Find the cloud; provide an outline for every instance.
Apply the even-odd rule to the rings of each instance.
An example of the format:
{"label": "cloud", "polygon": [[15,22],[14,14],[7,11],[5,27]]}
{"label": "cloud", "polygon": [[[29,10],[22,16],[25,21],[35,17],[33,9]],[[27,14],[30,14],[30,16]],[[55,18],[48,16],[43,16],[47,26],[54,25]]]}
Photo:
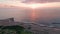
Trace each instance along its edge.
{"label": "cloud", "polygon": [[25,0],[21,2],[26,3],[31,3],[29,2],[41,3],[52,2],[60,2],[60,0]]}
{"label": "cloud", "polygon": [[[60,7],[60,0],[5,0],[7,1],[3,0],[0,0],[1,5],[2,4],[5,4],[14,6],[25,7],[29,5],[33,5],[32,4],[28,4],[32,2],[34,3],[39,3],[39,6],[42,7]],[[48,3],[45,2],[49,1],[48,2]],[[34,4],[36,5],[38,4]],[[43,4],[42,5],[42,3],[43,3]]]}
{"label": "cloud", "polygon": [[32,3],[30,2],[37,3],[44,3],[55,2],[60,2],[60,0],[0,0],[0,4],[1,2],[6,3]]}

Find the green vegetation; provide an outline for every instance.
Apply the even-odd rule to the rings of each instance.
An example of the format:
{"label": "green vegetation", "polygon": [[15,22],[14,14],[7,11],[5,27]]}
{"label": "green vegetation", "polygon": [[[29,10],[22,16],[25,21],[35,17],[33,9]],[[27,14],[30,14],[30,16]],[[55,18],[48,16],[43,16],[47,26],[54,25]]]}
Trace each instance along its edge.
{"label": "green vegetation", "polygon": [[32,34],[32,32],[26,31],[25,32],[25,28],[21,26],[16,25],[14,26],[0,26],[0,34]]}
{"label": "green vegetation", "polygon": [[[49,30],[44,29],[43,31],[37,31],[35,32],[27,31],[24,27],[16,25],[14,26],[0,26],[0,34],[49,34]],[[29,27],[29,29],[30,29],[30,28]]]}

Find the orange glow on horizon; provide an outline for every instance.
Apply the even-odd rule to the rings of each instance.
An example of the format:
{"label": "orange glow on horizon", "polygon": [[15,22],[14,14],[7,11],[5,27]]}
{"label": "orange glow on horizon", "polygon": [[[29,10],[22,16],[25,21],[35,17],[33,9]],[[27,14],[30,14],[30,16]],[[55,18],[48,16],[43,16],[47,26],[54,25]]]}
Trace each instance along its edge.
{"label": "orange glow on horizon", "polygon": [[18,6],[23,7],[32,8],[33,9],[38,8],[42,6],[40,3],[34,3],[28,4],[22,3],[22,4]]}
{"label": "orange glow on horizon", "polygon": [[13,5],[21,7],[31,8],[35,9],[36,8],[44,8],[51,7],[49,8],[54,7],[60,7],[60,2],[52,2],[50,3],[27,3],[29,4],[25,3],[24,3],[12,4]]}

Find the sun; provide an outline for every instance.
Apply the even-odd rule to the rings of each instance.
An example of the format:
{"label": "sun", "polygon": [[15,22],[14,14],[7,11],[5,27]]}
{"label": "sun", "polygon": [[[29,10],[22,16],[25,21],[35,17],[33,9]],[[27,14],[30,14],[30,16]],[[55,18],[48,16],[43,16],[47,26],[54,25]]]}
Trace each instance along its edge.
{"label": "sun", "polygon": [[32,4],[28,6],[32,8],[37,8],[37,6],[38,5]]}
{"label": "sun", "polygon": [[30,4],[27,6],[34,9],[35,8],[39,8],[41,6],[38,4]]}

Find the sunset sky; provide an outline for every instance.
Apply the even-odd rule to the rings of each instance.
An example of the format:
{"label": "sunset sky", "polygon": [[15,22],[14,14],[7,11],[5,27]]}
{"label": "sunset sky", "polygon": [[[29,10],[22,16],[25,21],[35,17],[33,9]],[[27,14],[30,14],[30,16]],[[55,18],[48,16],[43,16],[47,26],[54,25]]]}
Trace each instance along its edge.
{"label": "sunset sky", "polygon": [[4,4],[16,6],[23,7],[35,7],[33,6],[38,7],[60,7],[60,0],[0,0],[0,4]]}

